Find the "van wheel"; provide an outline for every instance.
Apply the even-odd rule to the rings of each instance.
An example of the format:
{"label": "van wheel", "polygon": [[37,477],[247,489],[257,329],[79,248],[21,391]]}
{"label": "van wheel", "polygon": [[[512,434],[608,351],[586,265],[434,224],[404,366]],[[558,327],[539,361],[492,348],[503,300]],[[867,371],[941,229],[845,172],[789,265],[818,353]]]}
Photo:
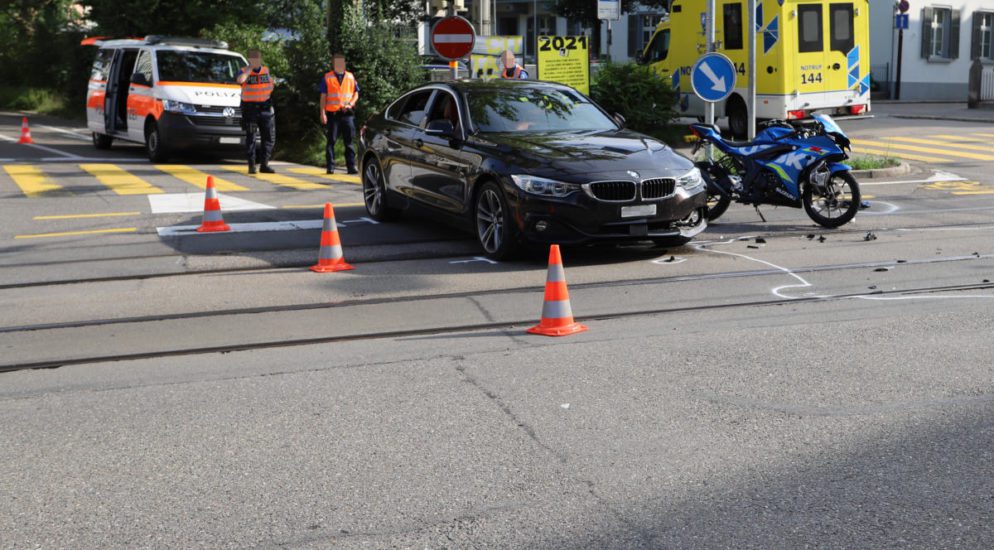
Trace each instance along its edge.
{"label": "van wheel", "polygon": [[146,125],[145,139],[146,151],[149,159],[153,162],[165,162],[168,158],[168,150],[162,141],[160,132],[155,122],[151,122]]}
{"label": "van wheel", "polygon": [[92,135],[92,139],[94,147],[99,150],[105,150],[110,149],[113,141],[113,138],[110,136],[93,132]]}
{"label": "van wheel", "polygon": [[729,128],[734,139],[746,139],[748,132],[748,114],[747,109],[743,101],[735,96],[727,104],[726,109],[729,121]]}

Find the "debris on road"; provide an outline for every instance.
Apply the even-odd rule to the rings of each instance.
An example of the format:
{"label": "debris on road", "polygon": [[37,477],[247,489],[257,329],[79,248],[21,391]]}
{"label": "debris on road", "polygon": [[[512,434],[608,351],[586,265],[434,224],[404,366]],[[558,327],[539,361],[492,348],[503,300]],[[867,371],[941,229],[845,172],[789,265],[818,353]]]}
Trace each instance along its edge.
{"label": "debris on road", "polygon": [[877,240],[877,235],[871,231],[866,233],[863,240],[866,241],[870,241]]}
{"label": "debris on road", "polygon": [[755,239],[755,243],[760,244],[766,244],[767,241],[764,238],[760,237],[756,237]]}

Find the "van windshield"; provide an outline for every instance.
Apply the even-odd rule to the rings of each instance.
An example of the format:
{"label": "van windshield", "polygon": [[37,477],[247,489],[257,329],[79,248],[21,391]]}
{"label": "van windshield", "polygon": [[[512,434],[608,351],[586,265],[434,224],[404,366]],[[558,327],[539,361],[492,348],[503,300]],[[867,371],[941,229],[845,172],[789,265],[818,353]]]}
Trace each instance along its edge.
{"label": "van windshield", "polygon": [[247,64],[241,57],[234,55],[196,51],[160,51],[156,53],[157,57],[160,81],[173,81],[206,83],[235,84],[240,69]]}

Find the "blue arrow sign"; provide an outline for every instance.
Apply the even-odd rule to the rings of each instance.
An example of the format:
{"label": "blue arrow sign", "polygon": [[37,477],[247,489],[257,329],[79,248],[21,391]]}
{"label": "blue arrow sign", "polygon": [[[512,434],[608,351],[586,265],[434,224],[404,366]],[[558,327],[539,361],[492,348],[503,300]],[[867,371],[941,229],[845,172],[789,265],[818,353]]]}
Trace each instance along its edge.
{"label": "blue arrow sign", "polygon": [[703,100],[709,102],[718,102],[727,98],[733,91],[736,81],[736,72],[734,64],[724,55],[717,53],[710,53],[703,56],[696,62],[691,71],[691,83],[695,94]]}

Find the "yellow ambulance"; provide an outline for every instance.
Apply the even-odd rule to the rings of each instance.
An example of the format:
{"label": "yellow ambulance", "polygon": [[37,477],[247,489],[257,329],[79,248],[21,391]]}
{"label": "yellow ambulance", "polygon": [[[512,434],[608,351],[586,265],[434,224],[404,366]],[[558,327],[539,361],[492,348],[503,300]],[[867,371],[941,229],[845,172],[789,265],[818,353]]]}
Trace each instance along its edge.
{"label": "yellow ambulance", "polygon": [[[756,36],[757,94],[756,119],[803,119],[818,111],[839,115],[862,115],[870,112],[869,0],[757,0],[754,33],[747,29],[749,0],[715,0],[716,51],[723,53],[734,63],[737,75],[734,91],[725,101],[716,103],[715,117],[729,117],[729,127],[736,137],[747,133],[748,38]],[[693,92],[690,81],[691,69],[700,56],[706,53],[705,31],[707,0],[672,0],[668,16],[661,21],[638,61],[654,68],[663,78],[671,78],[674,89],[679,92],[679,112],[685,116],[703,116],[705,104]]]}

